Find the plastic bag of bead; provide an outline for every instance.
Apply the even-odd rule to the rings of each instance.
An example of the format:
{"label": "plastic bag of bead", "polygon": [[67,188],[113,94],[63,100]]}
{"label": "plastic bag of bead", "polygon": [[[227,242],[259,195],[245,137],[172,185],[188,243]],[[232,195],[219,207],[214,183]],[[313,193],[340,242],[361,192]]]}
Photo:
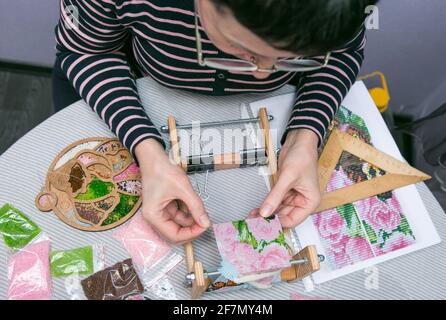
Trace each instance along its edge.
{"label": "plastic bag of bead", "polygon": [[49,300],[52,296],[52,286],[51,282],[49,258],[50,250],[50,240],[47,238],[42,238],[38,241],[33,242],[21,249],[9,255],[7,268],[8,282],[7,298],[10,300]]}
{"label": "plastic bag of bead", "polygon": [[112,266],[99,271],[80,281],[84,296],[87,300],[136,300],[143,299],[144,287],[135,269],[131,259],[126,259],[126,260],[119,262]]}
{"label": "plastic bag of bead", "polygon": [[51,275],[54,277],[65,277],[73,275],[90,275],[104,268],[105,264],[104,245],[90,245],[88,246],[66,250],[52,251],[49,258],[51,270]]}
{"label": "plastic bag of bead", "polygon": [[160,237],[157,233],[142,216],[141,212],[138,212],[129,222],[116,230],[112,235],[119,241],[129,254],[146,288],[150,288],[174,268],[183,260],[181,256],[173,251],[170,245]]}
{"label": "plastic bag of bead", "polygon": [[13,251],[23,248],[42,235],[40,227],[21,211],[6,203],[4,206],[0,208],[0,233],[6,246]]}

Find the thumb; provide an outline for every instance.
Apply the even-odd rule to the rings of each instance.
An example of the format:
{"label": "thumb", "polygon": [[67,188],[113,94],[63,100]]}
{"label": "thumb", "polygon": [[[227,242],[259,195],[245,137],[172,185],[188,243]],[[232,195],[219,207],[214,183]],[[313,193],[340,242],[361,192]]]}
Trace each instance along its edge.
{"label": "thumb", "polygon": [[260,215],[264,217],[269,217],[275,212],[282,202],[283,199],[290,189],[290,182],[286,179],[282,179],[281,180],[279,176],[279,180],[269,193],[262,205],[260,209]]}
{"label": "thumb", "polygon": [[192,188],[186,190],[180,195],[180,200],[184,202],[188,209],[195,222],[200,226],[205,229],[209,228],[210,224],[209,218],[205,210],[203,203],[201,199],[195,192]]}

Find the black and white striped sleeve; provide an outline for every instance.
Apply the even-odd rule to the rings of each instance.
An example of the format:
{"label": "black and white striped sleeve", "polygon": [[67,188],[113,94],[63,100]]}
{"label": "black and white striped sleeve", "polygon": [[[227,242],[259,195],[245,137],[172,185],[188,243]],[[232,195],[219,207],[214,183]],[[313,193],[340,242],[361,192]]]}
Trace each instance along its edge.
{"label": "black and white striped sleeve", "polygon": [[[365,36],[365,27],[363,27],[353,40],[348,43],[344,49],[332,52],[328,65],[322,69],[305,73],[300,79],[293,111],[285,132],[281,142],[284,143],[287,135],[291,130],[304,128],[312,131],[319,137],[319,142],[322,142],[328,128],[333,120],[339,106],[356,80],[364,58]],[[322,61],[324,57],[317,57]]]}
{"label": "black and white striped sleeve", "polygon": [[163,144],[161,137],[143,109],[137,90],[136,84],[125,55],[121,50],[129,34],[127,29],[121,25],[115,15],[113,2],[98,0],[60,0],[60,19],[56,29],[57,53],[61,62],[62,69],[77,92],[108,126],[134,156],[135,147],[145,139],[153,138]]}

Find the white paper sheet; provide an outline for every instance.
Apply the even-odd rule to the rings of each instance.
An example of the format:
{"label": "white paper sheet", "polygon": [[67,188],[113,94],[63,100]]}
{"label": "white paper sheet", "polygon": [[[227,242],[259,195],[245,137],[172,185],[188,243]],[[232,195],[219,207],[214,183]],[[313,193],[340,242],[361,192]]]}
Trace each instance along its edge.
{"label": "white paper sheet", "polygon": [[[314,283],[319,284],[359,270],[439,243],[441,240],[415,186],[413,185],[395,190],[395,194],[416,238],[415,243],[405,248],[354,264],[334,271],[328,263],[321,263],[321,270],[313,275]],[[352,88],[342,105],[364,119],[371,135],[373,145],[378,149],[400,160],[404,160],[382,117],[370,96],[363,82],[357,82]],[[267,108],[269,114],[273,115],[274,119],[270,124],[271,128],[277,132],[274,142],[276,147],[280,145],[280,138],[283,133],[289,118],[294,99],[294,93],[254,102],[250,106],[255,116],[262,107]],[[319,253],[326,255],[317,231],[312,223],[311,219],[307,219],[304,223],[297,227],[296,231],[302,246],[315,244]],[[242,107],[242,117],[247,116]]]}

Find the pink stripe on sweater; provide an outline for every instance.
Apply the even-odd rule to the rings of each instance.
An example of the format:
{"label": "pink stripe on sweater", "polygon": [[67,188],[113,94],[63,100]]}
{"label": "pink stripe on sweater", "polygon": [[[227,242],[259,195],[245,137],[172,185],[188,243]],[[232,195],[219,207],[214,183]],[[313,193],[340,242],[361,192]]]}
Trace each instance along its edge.
{"label": "pink stripe on sweater", "polygon": [[[334,117],[335,111],[334,111],[332,106],[326,102],[318,99],[308,99],[310,100],[305,100],[297,101],[295,104],[295,106],[314,103],[315,104],[320,104],[326,106],[330,111],[332,117]],[[299,111],[297,110],[296,110],[297,112]],[[294,111],[293,112],[294,114]]]}
{"label": "pink stripe on sweater", "polygon": [[[97,6],[99,7],[106,12],[112,12],[112,10],[103,6],[103,5],[99,3],[95,0],[89,0]],[[111,3],[104,0],[101,0],[101,2],[107,3],[111,4]],[[114,7],[114,4],[113,5]]]}
{"label": "pink stripe on sweater", "polygon": [[305,97],[304,99],[303,96],[314,94],[321,95],[325,96],[332,100],[334,104],[336,104],[338,103],[335,97],[330,94],[322,90],[314,90],[312,91],[306,91],[302,92],[299,96],[297,96],[296,100],[305,101]]}
{"label": "pink stripe on sweater", "polygon": [[88,58],[92,56],[90,55],[82,55],[73,62],[69,67],[67,71],[67,78],[69,78],[71,77],[71,73],[72,71],[79,63]]}
{"label": "pink stripe on sweater", "polygon": [[321,114],[327,121],[329,124],[331,121],[331,120],[327,114],[321,110],[316,108],[299,108],[298,110],[294,111],[293,110],[293,115],[296,111],[297,113],[304,112],[312,112]]}
{"label": "pink stripe on sweater", "polygon": [[[149,23],[141,21],[133,21],[125,25],[131,25],[134,23],[138,23],[159,34],[182,38],[188,40],[190,40],[196,42],[196,37],[194,36],[189,36],[185,34],[181,33],[164,30],[151,26]],[[204,39],[202,42],[206,42]],[[209,41],[207,41],[208,43],[212,43]]]}
{"label": "pink stripe on sweater", "polygon": [[[84,13],[94,21],[101,25],[105,27],[113,28],[120,27],[119,21],[114,24],[110,24],[99,20],[94,16],[90,14],[89,10],[88,10],[81,4],[86,4],[88,7],[87,1],[79,1],[78,0],[77,5],[82,9],[81,12]],[[89,9],[94,13],[99,15],[99,13],[98,11],[94,9]]]}
{"label": "pink stripe on sweater", "polygon": [[[190,29],[195,29],[195,25],[193,24],[189,24],[182,21],[178,20],[165,19],[157,17],[148,12],[141,12],[135,13],[127,12],[121,15],[117,15],[118,18],[122,18],[126,17],[137,18],[142,16],[146,16],[155,21],[168,24],[179,25],[183,26]],[[213,42],[207,39],[202,39],[202,42],[211,44]],[[199,30],[203,30],[203,28],[199,26]]]}
{"label": "pink stripe on sweater", "polygon": [[[209,70],[205,69],[203,70],[199,69],[181,68],[164,64],[153,57],[140,45],[136,48],[134,45],[135,51],[136,51],[142,56],[146,56],[162,67],[163,67],[168,70],[183,72],[198,73],[202,73],[215,74],[217,70]],[[140,49],[145,53],[141,55]],[[139,39],[135,39],[137,43],[139,43]]]}
{"label": "pink stripe on sweater", "polygon": [[[81,43],[92,47],[95,49],[103,50],[104,49],[104,45],[103,44],[107,45],[110,41],[103,41],[102,45],[98,43],[100,41],[96,40],[97,43],[94,43],[95,40],[93,38],[89,37],[80,30],[80,26],[79,28],[74,28],[68,29],[71,31],[67,31],[67,30],[64,23],[61,23],[60,25],[64,30],[64,34],[65,32],[68,36],[70,32],[72,34],[71,35],[75,37],[80,39],[81,40],[75,43],[79,44],[80,41]],[[87,38],[89,39],[93,39],[93,42],[87,40]]]}
{"label": "pink stripe on sweater", "polygon": [[113,121],[116,116],[120,113],[124,111],[131,110],[138,110],[143,111],[143,108],[141,107],[132,106],[128,106],[126,107],[120,108],[116,111],[114,113],[110,118],[108,122],[111,129]]}
{"label": "pink stripe on sweater", "polygon": [[[193,46],[192,47],[188,47],[181,45],[153,38],[143,33],[139,30],[132,26],[129,27],[142,38],[146,40],[165,45],[169,47],[180,49],[190,52],[196,53],[197,49]],[[218,54],[218,51],[208,50],[204,50],[201,52],[212,55]]]}
{"label": "pink stripe on sweater", "polygon": [[347,64],[348,63],[342,60],[337,58],[333,58],[332,60],[342,64],[345,66],[345,69],[346,73],[347,71],[351,72],[352,76],[353,76],[357,73]]}
{"label": "pink stripe on sweater", "polygon": [[199,87],[189,86],[175,85],[161,80],[153,75],[149,70],[145,69],[146,73],[149,75],[158,82],[168,87],[173,88],[185,89],[203,91],[212,92],[213,90],[212,88],[206,87]]}
{"label": "pink stripe on sweater", "polygon": [[181,78],[173,76],[172,76],[161,71],[156,68],[145,59],[144,55],[143,55],[139,52],[138,48],[136,48],[138,51],[140,58],[145,62],[147,66],[158,74],[163,76],[169,79],[180,81],[189,82],[196,82],[194,81],[201,82],[215,82],[215,78]]}
{"label": "pink stripe on sweater", "polygon": [[324,68],[328,69],[338,72],[340,75],[344,76],[344,77],[347,81],[350,86],[352,86],[352,84],[349,77],[348,76],[343,70],[337,67],[330,65],[328,65]]}
{"label": "pink stripe on sweater", "polygon": [[130,72],[130,68],[128,66],[124,65],[120,65],[116,66],[113,66],[106,68],[100,70],[94,73],[84,80],[81,84],[79,90],[79,94],[82,96],[85,86],[95,77],[103,73],[114,70],[125,70],[129,72]]}
{"label": "pink stripe on sweater", "polygon": [[[136,95],[138,94],[130,87],[114,87],[116,88],[112,88],[104,92],[96,101],[93,107],[94,110],[97,110],[97,107],[101,100],[108,95],[114,92],[121,90],[127,90],[132,92]],[[91,105],[87,100],[87,102],[91,107]]]}
{"label": "pink stripe on sweater", "polygon": [[[93,53],[104,53],[108,51],[106,50],[93,50],[90,48],[85,47],[79,44],[78,42],[74,41],[68,33],[63,26],[63,22],[62,24],[59,24],[58,31],[59,38],[63,41],[64,46],[72,51],[73,51],[80,54]],[[66,42],[67,41],[71,44],[83,50],[83,51],[78,50],[73,47]],[[62,26],[62,30],[64,33],[64,35],[60,32],[61,28]],[[65,38],[66,36],[66,40],[65,42]]]}
{"label": "pink stripe on sweater", "polygon": [[317,118],[309,116],[295,116],[290,119],[290,123],[301,120],[312,121],[318,123],[321,127],[325,128],[325,125]]}
{"label": "pink stripe on sweater", "polygon": [[102,81],[98,83],[91,89],[87,95],[85,100],[88,101],[90,101],[91,97],[98,89],[107,84],[124,80],[131,80],[131,78],[129,77],[113,77]]}
{"label": "pink stripe on sweater", "polygon": [[314,85],[317,85],[326,86],[332,89],[338,94],[340,99],[342,100],[343,99],[343,95],[342,94],[337,87],[329,83],[325,82],[317,81],[313,81],[315,82],[308,82],[303,86],[306,87],[310,87]]}
{"label": "pink stripe on sweater", "polygon": [[57,30],[57,35],[58,35],[57,39],[65,48],[70,50],[72,52],[80,54],[84,54],[86,53],[79,50],[78,50],[73,47],[66,42],[64,37],[62,35],[60,31],[60,27],[58,27]]}
{"label": "pink stripe on sweater", "polygon": [[140,128],[154,129],[156,128],[152,125],[141,124],[134,126],[127,131],[122,141],[123,141],[123,144],[126,145],[127,139],[130,134],[136,130]]}
{"label": "pink stripe on sweater", "polygon": [[129,5],[142,4],[147,5],[158,11],[167,11],[171,12],[180,13],[191,16],[195,14],[191,11],[185,10],[173,7],[163,7],[157,6],[150,2],[151,1],[137,0],[131,0],[129,1],[124,2],[120,5],[116,6],[116,9],[121,9],[126,6]]}
{"label": "pink stripe on sweater", "polygon": [[65,63],[70,56],[71,55],[67,55],[62,61],[61,64],[61,68],[63,71],[64,65]]}
{"label": "pink stripe on sweater", "polygon": [[[81,22],[80,21],[76,21],[79,25],[79,26],[74,26],[71,20],[73,20],[67,14],[66,9],[65,11],[63,7],[63,3],[62,1],[60,2],[61,12],[62,16],[61,16],[64,23],[60,24],[65,30],[65,23],[69,25],[70,25],[72,31],[83,37],[83,40],[93,46],[99,47],[97,45],[93,44],[94,42],[99,43],[107,43],[108,41],[96,39],[89,36],[83,32],[82,32],[80,27],[81,26]],[[88,30],[88,28],[85,28],[85,25],[84,28]],[[86,41],[89,40],[90,42]]]}
{"label": "pink stripe on sweater", "polygon": [[133,115],[131,115],[121,120],[117,126],[115,131],[117,136],[119,136],[120,130],[124,124],[125,125],[128,122],[135,119],[143,119],[147,120],[148,119],[147,116]]}
{"label": "pink stripe on sweater", "polygon": [[179,61],[189,62],[194,63],[198,63],[197,60],[198,59],[192,59],[179,56],[169,53],[166,51],[160,48],[153,43],[151,42],[149,42],[150,47],[151,46],[159,52],[168,57]]}
{"label": "pink stripe on sweater", "polygon": [[[115,17],[110,17],[108,16],[103,14],[103,13],[96,9],[87,2],[89,1],[85,1],[83,2],[90,10],[91,11],[100,17],[105,19],[117,21],[118,19]],[[104,10],[106,12],[103,7],[102,10]]]}
{"label": "pink stripe on sweater", "polygon": [[126,66],[126,61],[116,58],[108,58],[104,59],[101,59],[92,63],[91,63],[86,66],[76,74],[75,78],[73,80],[73,85],[76,86],[77,81],[79,77],[87,71],[96,66],[103,63],[112,62],[116,62]]}
{"label": "pink stripe on sweater", "polygon": [[361,67],[357,60],[353,58],[350,54],[346,53],[344,53],[344,57],[345,56],[351,60],[356,66],[357,70],[356,68],[355,73],[358,73]]}
{"label": "pink stripe on sweater", "polygon": [[348,89],[344,82],[342,81],[337,77],[329,73],[314,73],[316,74],[308,75],[306,78],[308,79],[318,77],[324,77],[329,78],[335,80],[341,84],[345,89],[347,93],[348,91]]}
{"label": "pink stripe on sweater", "polygon": [[[103,120],[105,120],[105,114],[110,107],[111,106],[116,103],[122,101],[138,101],[139,104],[139,100],[137,97],[133,96],[123,96],[115,99],[108,103],[102,110],[100,115]],[[97,112],[97,110],[98,109],[94,108],[94,111]]]}

